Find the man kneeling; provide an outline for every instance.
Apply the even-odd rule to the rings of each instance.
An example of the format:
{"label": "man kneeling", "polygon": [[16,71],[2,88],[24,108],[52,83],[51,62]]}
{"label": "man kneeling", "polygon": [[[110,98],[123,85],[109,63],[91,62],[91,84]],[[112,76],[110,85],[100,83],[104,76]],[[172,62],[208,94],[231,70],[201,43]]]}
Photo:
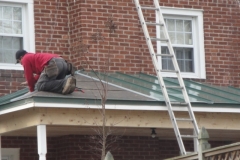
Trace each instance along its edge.
{"label": "man kneeling", "polygon": [[28,53],[27,51],[23,50],[18,50],[16,53],[16,57],[17,63],[21,63],[21,64],[24,68],[24,72],[26,80],[27,83],[29,87],[29,91],[33,93],[35,86],[38,91],[45,91],[65,94],[69,94],[73,92],[75,90],[76,86],[76,80],[74,76],[74,68],[72,64],[67,62],[57,54],[43,53]]}

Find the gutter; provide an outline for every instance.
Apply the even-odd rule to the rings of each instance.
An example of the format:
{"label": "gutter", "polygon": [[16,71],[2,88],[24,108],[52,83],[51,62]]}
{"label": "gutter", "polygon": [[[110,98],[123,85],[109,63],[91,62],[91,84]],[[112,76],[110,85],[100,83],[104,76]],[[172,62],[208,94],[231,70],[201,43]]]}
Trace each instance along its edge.
{"label": "gutter", "polygon": [[[27,103],[14,107],[8,108],[1,110],[0,111],[0,115],[4,115],[5,114],[22,110],[32,108],[68,108],[77,109],[75,108],[82,109],[101,109],[102,107],[101,105],[95,104],[89,104],[83,103],[85,104],[73,103],[69,103],[70,101],[74,102],[73,101],[72,99],[67,100],[66,98],[65,101],[67,103],[59,103],[48,101],[50,102],[38,102],[37,97],[33,97],[29,99],[29,103]],[[106,106],[105,106],[107,110],[128,110],[149,111],[167,111],[167,108],[164,103],[158,104],[154,103],[156,104],[144,104],[140,105],[136,104],[106,104]],[[202,104],[194,107],[192,107],[193,112],[199,112],[220,113],[240,113],[240,108],[234,108],[232,105],[223,107],[219,106],[209,107],[205,105],[207,104]],[[182,112],[186,112],[187,110],[188,112],[187,107],[179,106],[174,106],[172,107],[173,111]],[[27,99],[18,101],[20,104],[20,101],[24,101]],[[51,97],[49,97],[49,99],[54,99]]]}

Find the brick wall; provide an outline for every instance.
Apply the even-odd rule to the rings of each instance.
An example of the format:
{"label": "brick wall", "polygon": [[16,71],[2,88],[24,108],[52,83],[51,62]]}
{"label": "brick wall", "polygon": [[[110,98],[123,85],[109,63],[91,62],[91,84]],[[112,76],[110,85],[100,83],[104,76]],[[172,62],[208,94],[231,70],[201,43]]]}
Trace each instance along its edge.
{"label": "brick wall", "polygon": [[[78,69],[83,68],[87,70],[92,69],[103,71],[108,70],[113,72],[118,71],[128,73],[135,73],[142,72],[150,74],[154,74],[152,63],[138,18],[133,0],[70,0],[40,0],[34,1],[34,5],[36,48],[36,52],[47,52],[60,54],[65,58],[74,62]],[[204,29],[206,64],[206,70],[207,76],[206,80],[199,80],[199,81],[217,85],[232,85],[236,87],[240,87],[240,67],[239,63],[240,37],[240,9],[235,0],[207,0],[203,1],[197,0],[161,0],[160,6],[200,9],[204,9]],[[4,95],[20,89],[19,82],[23,81],[19,71],[7,71],[1,70],[0,93]],[[110,34],[106,26],[110,16],[116,26],[116,32]],[[92,39],[97,32],[104,37],[104,41],[100,40],[96,42]],[[143,4],[151,5],[152,0],[142,0]],[[156,30],[152,29],[150,33],[154,35]]]}
{"label": "brick wall", "polygon": [[[92,0],[58,1],[58,4],[53,1],[41,1],[35,2],[35,19],[37,37],[36,42],[36,47],[37,51],[48,51],[58,53],[65,56],[73,61],[78,68],[101,70],[119,71],[129,73],[146,72],[144,73],[154,74],[152,63],[148,51],[135,8],[133,1],[125,0],[113,1],[115,0],[100,0],[96,1]],[[204,9],[204,31],[205,45],[206,65],[207,79],[200,81],[218,85],[229,85],[240,86],[239,71],[240,71],[238,62],[239,58],[240,34],[240,17],[239,19],[240,10],[235,1],[231,0],[226,1],[220,0],[215,1],[211,0],[204,1],[194,0],[161,0],[159,5],[163,6],[185,8]],[[105,24],[111,16],[116,26],[116,33],[110,34]],[[96,42],[92,40],[92,36],[100,32],[104,38],[104,42],[100,40]],[[142,0],[143,4],[151,5],[151,0]],[[51,36],[53,36],[52,43],[46,43]],[[154,28],[150,34],[155,34]],[[45,49],[46,45],[51,47]]]}
{"label": "brick wall", "polygon": [[18,90],[25,88],[25,87],[20,85],[22,81],[23,83],[25,80],[23,73],[23,71],[13,70],[0,70],[0,96],[4,96],[3,95],[15,92]]}
{"label": "brick wall", "polygon": [[[179,155],[179,148],[177,144],[176,140],[160,140],[157,138],[146,137],[128,136],[122,136],[114,145],[114,150],[111,150],[115,160],[163,160],[161,159],[177,156]],[[47,159],[50,160],[99,160],[100,158],[95,153],[92,148],[96,146],[96,143],[92,143],[89,136],[68,135],[70,136],[52,137],[48,137],[47,140]],[[20,148],[20,160],[38,160],[37,145],[37,137],[8,137],[2,136],[2,148]],[[221,141],[210,142],[213,148],[215,147],[232,143],[233,142]],[[185,143],[186,145],[186,150],[191,150],[192,145],[193,147],[192,141],[189,141]]]}
{"label": "brick wall", "polygon": [[64,57],[64,58],[69,59],[70,55],[69,48],[69,34],[68,17],[69,13],[68,8],[68,1],[66,0],[40,0],[36,1],[36,0],[34,2],[34,8],[35,30],[36,52],[46,52],[59,54]]}
{"label": "brick wall", "polygon": [[[125,0],[113,1],[115,0],[101,0],[97,1],[91,0],[72,3],[74,15],[70,20],[72,27],[77,26],[81,26],[77,32],[76,28],[72,34],[71,45],[75,45],[71,49],[77,62],[77,66],[81,66],[86,69],[90,69],[89,64],[93,68],[99,70],[104,70],[105,63],[110,65],[109,69],[112,71],[120,71],[128,73],[144,72],[150,74],[154,73],[152,64],[138,19],[137,13],[133,1]],[[210,0],[203,1],[195,0],[161,0],[159,5],[163,6],[184,8],[203,9],[204,11],[204,30],[205,46],[207,80],[200,81],[218,85],[233,85],[237,87],[240,87],[239,70],[239,63],[240,25],[240,19],[238,15],[240,14],[240,9],[234,0],[225,1],[221,0],[214,1]],[[106,28],[105,23],[111,15],[117,26],[116,32],[110,37]],[[101,42],[96,43],[91,40],[92,35],[98,32],[99,30],[105,38],[105,42]],[[82,47],[89,44],[90,48],[87,52],[83,53]],[[143,4],[150,4],[151,0],[142,0]],[[76,6],[80,7],[80,14],[79,10]],[[88,62],[84,62],[86,58]],[[150,34],[153,34],[155,30]]]}

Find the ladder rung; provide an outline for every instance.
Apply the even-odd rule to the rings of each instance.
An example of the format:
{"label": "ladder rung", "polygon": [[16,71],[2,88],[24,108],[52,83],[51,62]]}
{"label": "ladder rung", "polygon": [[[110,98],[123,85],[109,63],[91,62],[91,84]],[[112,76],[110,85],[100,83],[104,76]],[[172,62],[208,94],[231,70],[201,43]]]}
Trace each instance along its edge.
{"label": "ladder rung", "polygon": [[150,7],[144,6],[140,8],[143,8],[141,9],[152,10],[159,10],[159,8]]}
{"label": "ladder rung", "polygon": [[186,118],[176,118],[177,121],[194,121],[192,119]]}
{"label": "ladder rung", "polygon": [[171,105],[179,105],[188,106],[188,103],[178,102],[171,102]]}
{"label": "ladder rung", "polygon": [[174,73],[178,73],[178,71],[174,70],[161,70],[161,72],[169,72]]}
{"label": "ladder rung", "polygon": [[157,26],[158,25],[159,26],[163,26],[163,24],[161,23],[157,23],[149,22],[145,22],[147,26],[148,25],[152,25]]}
{"label": "ladder rung", "polygon": [[190,135],[181,135],[181,137],[186,138],[198,138],[198,136]]}
{"label": "ladder rung", "polygon": [[151,38],[152,41],[163,41],[168,42],[169,40],[168,39],[156,38]]}
{"label": "ladder rung", "polygon": [[156,56],[162,56],[169,57],[173,57],[173,55],[169,54],[156,54]]}
{"label": "ladder rung", "polygon": [[166,88],[181,89],[183,89],[183,87],[179,86],[166,86]]}

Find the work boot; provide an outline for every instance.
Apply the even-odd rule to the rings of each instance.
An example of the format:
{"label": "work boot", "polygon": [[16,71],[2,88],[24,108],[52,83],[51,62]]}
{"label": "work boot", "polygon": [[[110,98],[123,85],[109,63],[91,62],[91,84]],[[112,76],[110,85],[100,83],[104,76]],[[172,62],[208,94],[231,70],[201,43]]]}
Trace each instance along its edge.
{"label": "work boot", "polygon": [[71,74],[71,76],[74,76],[74,74],[76,70],[74,66],[73,67],[72,63],[67,63],[68,69],[68,74]]}
{"label": "work boot", "polygon": [[64,94],[69,94],[73,92],[75,90],[76,86],[76,80],[73,76],[69,76],[71,77],[68,77],[64,85],[64,87],[62,91],[62,94],[66,95]]}

